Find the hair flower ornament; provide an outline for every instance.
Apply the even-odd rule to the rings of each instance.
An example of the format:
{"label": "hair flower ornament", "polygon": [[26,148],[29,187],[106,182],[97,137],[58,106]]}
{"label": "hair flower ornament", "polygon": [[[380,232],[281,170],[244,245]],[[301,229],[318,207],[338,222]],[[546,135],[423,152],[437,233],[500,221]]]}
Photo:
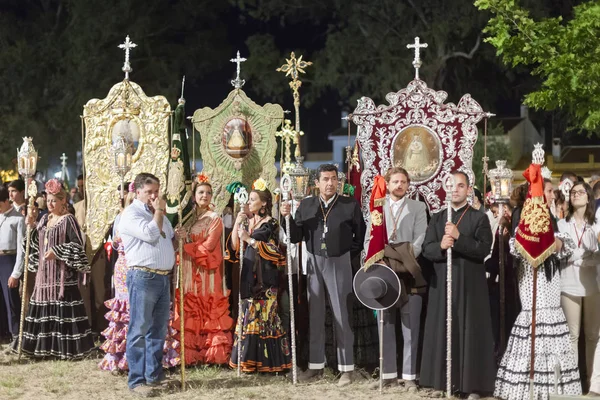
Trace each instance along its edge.
{"label": "hair flower ornament", "polygon": [[267,184],[265,180],[261,178],[259,178],[254,182],[252,186],[253,190],[263,191],[267,190]]}
{"label": "hair flower ornament", "polygon": [[58,179],[54,178],[48,181],[45,185],[46,192],[49,194],[54,195],[60,192],[62,188],[62,185]]}
{"label": "hair flower ornament", "polygon": [[198,173],[196,179],[198,183],[209,183],[209,177],[203,173]]}

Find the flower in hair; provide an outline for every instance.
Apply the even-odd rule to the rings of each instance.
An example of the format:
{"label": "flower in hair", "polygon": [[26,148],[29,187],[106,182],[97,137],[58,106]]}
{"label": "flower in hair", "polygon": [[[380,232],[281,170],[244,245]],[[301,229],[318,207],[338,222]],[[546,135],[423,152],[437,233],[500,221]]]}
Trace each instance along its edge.
{"label": "flower in hair", "polygon": [[133,182],[131,182],[128,187],[128,192],[131,193],[135,192],[135,183]]}
{"label": "flower in hair", "polygon": [[198,183],[209,183],[209,177],[202,173],[198,173],[196,179]]}
{"label": "flower in hair", "polygon": [[48,181],[45,185],[46,192],[49,194],[54,195],[60,192],[62,188],[62,184],[61,183],[58,179],[54,178]]}
{"label": "flower in hair", "polygon": [[267,184],[265,180],[261,178],[259,178],[254,182],[252,186],[253,190],[263,191],[267,190]]}

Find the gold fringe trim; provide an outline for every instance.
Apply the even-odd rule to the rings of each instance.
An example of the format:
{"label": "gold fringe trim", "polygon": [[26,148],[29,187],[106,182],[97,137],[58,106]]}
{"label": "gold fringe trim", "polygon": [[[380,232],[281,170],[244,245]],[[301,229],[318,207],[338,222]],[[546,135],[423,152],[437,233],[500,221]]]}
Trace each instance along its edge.
{"label": "gold fringe trim", "polygon": [[538,257],[534,258],[529,254],[517,240],[515,240],[514,243],[516,249],[521,255],[532,267],[536,268],[543,264],[548,257],[555,252],[555,242],[545,251],[540,255]]}
{"label": "gold fringe trim", "polygon": [[384,254],[384,250],[381,250],[365,261],[363,268],[366,272],[367,271],[369,267],[376,263],[383,258]]}
{"label": "gold fringe trim", "polygon": [[377,207],[383,207],[385,203],[386,199],[386,197],[381,197],[383,198],[375,199],[374,202],[374,206]]}

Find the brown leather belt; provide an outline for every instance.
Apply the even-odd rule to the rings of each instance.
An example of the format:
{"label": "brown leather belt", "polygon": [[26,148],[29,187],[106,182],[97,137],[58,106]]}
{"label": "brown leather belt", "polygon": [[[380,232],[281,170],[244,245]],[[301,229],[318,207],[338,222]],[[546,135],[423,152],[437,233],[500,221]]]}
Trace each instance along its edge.
{"label": "brown leather belt", "polygon": [[132,266],[134,267],[130,267],[130,269],[135,270],[137,270],[149,273],[153,273],[164,276],[171,274],[171,270],[163,270],[153,269],[141,266]]}
{"label": "brown leather belt", "polygon": [[17,254],[16,250],[0,250],[0,256],[16,255]]}

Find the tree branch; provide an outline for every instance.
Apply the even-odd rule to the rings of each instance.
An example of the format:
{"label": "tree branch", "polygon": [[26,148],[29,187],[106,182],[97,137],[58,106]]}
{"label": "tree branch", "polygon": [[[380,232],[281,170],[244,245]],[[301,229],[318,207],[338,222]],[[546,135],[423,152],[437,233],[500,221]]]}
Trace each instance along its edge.
{"label": "tree branch", "polygon": [[442,62],[446,62],[448,59],[457,57],[461,57],[469,59],[472,59],[474,55],[480,46],[481,42],[481,34],[478,35],[478,36],[475,44],[468,54],[464,52],[459,51],[450,53],[443,56],[441,60]]}

